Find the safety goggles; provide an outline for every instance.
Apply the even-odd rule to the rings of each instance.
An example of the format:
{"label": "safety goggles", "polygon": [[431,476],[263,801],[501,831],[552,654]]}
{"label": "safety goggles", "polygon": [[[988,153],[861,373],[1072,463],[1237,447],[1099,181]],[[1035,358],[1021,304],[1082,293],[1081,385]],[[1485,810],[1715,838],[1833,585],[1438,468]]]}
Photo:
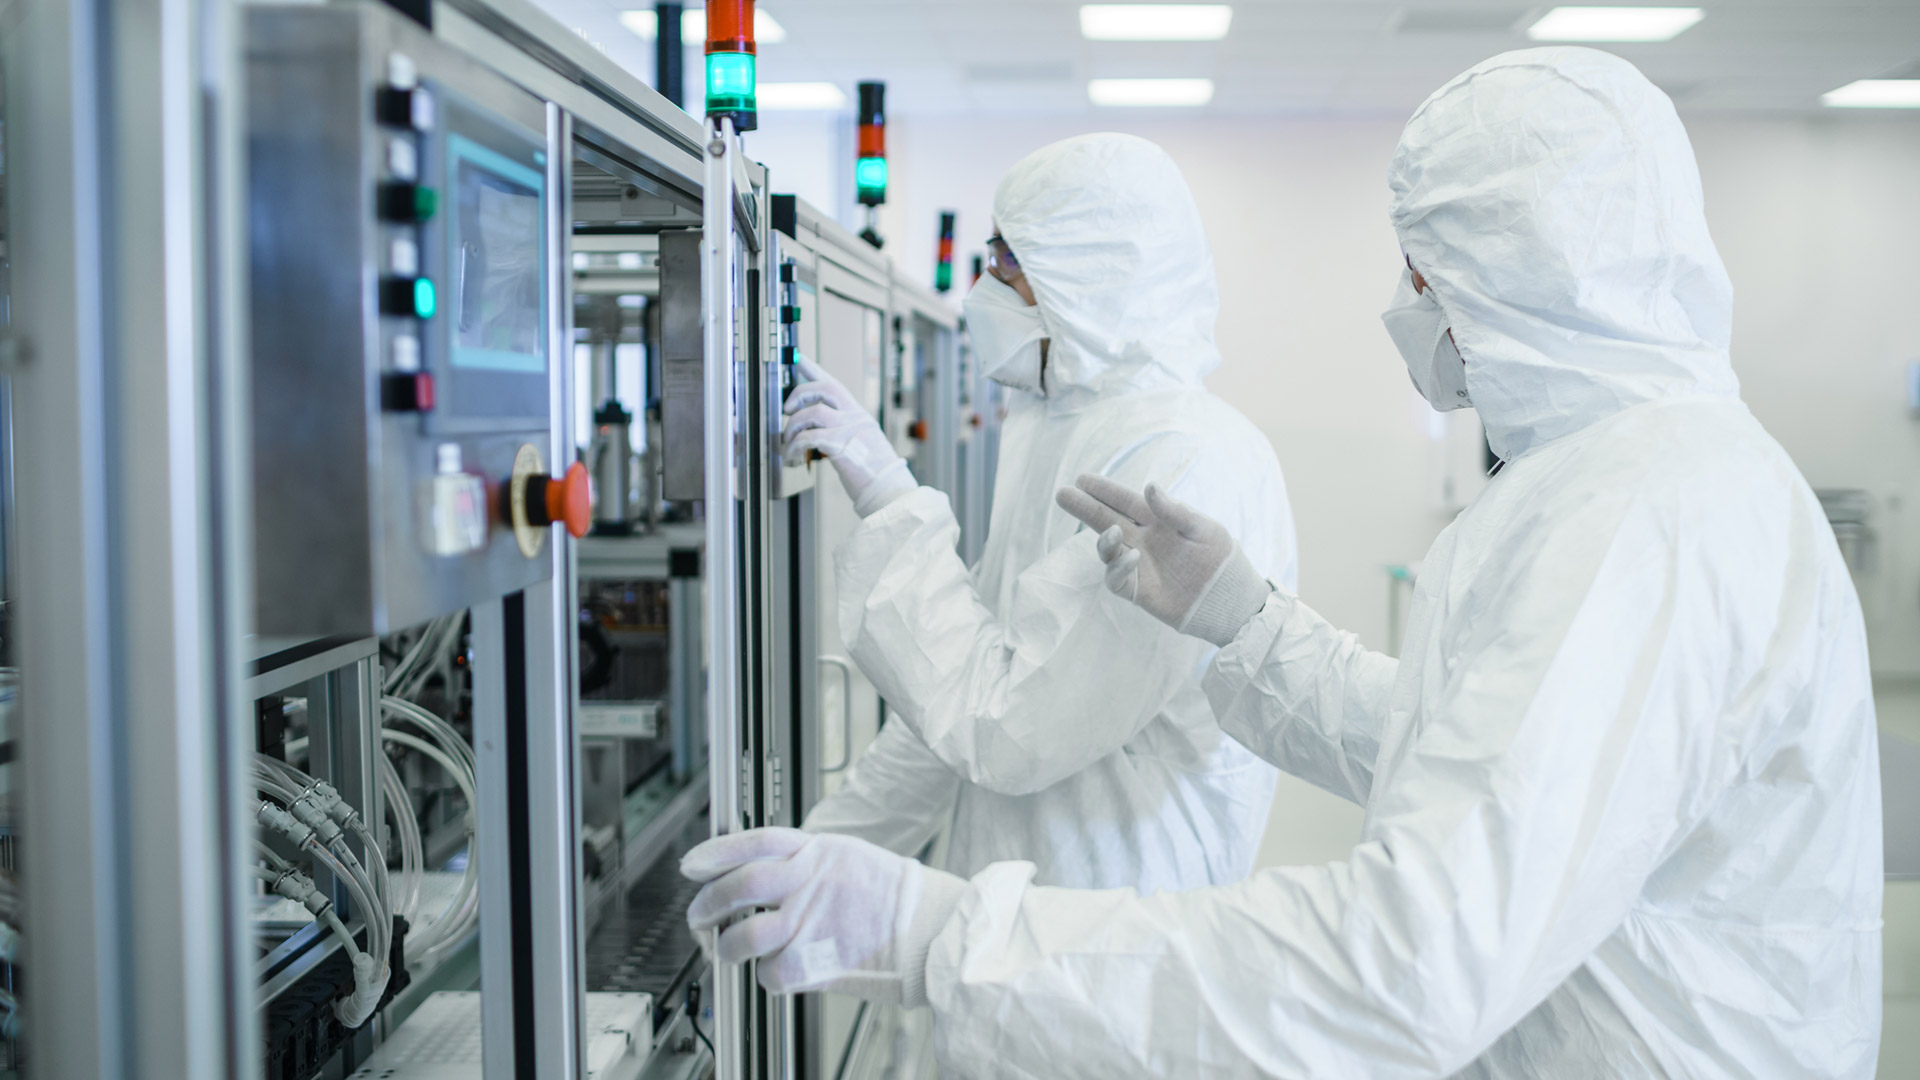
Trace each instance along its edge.
{"label": "safety goggles", "polygon": [[987,240],[987,270],[998,280],[1007,285],[1012,285],[1012,281],[1023,274],[1018,261],[1005,241],[999,234],[995,233]]}

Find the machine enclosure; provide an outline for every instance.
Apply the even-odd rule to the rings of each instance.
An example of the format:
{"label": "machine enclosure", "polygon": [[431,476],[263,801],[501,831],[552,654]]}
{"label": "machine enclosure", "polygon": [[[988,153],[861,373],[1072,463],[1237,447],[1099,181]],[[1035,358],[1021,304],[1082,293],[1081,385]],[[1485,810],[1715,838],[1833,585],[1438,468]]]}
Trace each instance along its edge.
{"label": "machine enclosure", "polygon": [[[522,446],[548,452],[551,278],[541,256],[538,344],[507,355],[520,371],[454,367],[450,340],[467,321],[467,257],[484,239],[467,240],[456,269],[447,238],[460,210],[451,195],[452,146],[465,147],[461,161],[492,160],[538,196],[540,251],[547,251],[549,190],[531,178],[544,168],[547,118],[543,103],[381,5],[261,6],[246,8],[254,484],[257,631],[266,635],[362,635],[388,632],[510,593],[551,576],[550,559],[523,555],[504,516],[502,492]],[[447,444],[457,445],[459,469],[484,483],[485,534],[474,551],[435,555],[428,534],[435,477],[453,457]],[[439,309],[426,318],[392,312],[400,241],[413,240],[418,273],[436,284]],[[398,221],[392,204],[398,140],[413,144],[417,181],[439,205],[424,221]],[[411,74],[431,97],[424,128],[410,129],[392,114],[393,90]],[[415,357],[436,390],[423,412],[410,396],[397,407],[390,386]],[[420,345],[401,350],[394,340],[410,334]],[[523,227],[532,207],[514,205]]]}

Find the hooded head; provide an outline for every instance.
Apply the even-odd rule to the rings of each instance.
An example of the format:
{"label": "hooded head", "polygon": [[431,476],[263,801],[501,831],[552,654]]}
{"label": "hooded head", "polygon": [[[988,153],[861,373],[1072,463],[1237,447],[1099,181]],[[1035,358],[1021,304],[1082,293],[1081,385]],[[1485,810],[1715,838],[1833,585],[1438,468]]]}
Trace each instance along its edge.
{"label": "hooded head", "polygon": [[1177,166],[1159,146],[1135,136],[1093,133],[1046,146],[1015,165],[1000,182],[994,200],[994,219],[1034,292],[1050,343],[1046,380],[1050,398],[1072,400],[1178,383],[1196,384],[1220,362],[1213,335],[1219,302],[1211,255],[1197,206]]}
{"label": "hooded head", "polygon": [[1510,51],[1475,66],[1430,96],[1408,122],[1390,167],[1391,218],[1406,253],[1446,313],[1465,365],[1468,388],[1495,452],[1507,459],[1641,402],[1689,396],[1738,396],[1730,361],[1731,285],[1706,227],[1699,176],[1689,140],[1668,98],[1627,61],[1598,50],[1568,47]]}

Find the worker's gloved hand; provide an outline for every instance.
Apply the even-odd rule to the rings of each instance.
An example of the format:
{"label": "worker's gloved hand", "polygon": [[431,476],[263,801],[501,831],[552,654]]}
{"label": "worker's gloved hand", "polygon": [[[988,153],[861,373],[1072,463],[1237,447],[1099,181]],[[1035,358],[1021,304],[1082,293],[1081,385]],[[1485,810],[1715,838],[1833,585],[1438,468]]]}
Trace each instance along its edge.
{"label": "worker's gloved hand", "polygon": [[969,887],[962,879],[852,837],[782,828],[763,828],[717,837],[696,847],[681,860],[682,875],[705,884],[689,908],[688,923],[697,935],[719,926],[738,914],[765,908],[720,932],[717,950],[720,962],[735,963],[758,958],[760,983],[774,994],[826,989],[880,1002],[918,1006],[926,1003],[925,972],[928,950]]}
{"label": "worker's gloved hand", "polygon": [[1101,533],[1097,551],[1107,566],[1106,583],[1114,593],[1135,603],[1179,631],[1225,646],[1265,603],[1273,588],[1253,567],[1224,526],[1148,484],[1143,495],[1105,477],[1081,475],[1075,488],[1060,488],[1055,499],[1063,509]]}
{"label": "worker's gloved hand", "polygon": [[804,465],[809,451],[818,451],[833,463],[860,516],[865,518],[917,486],[904,459],[893,448],[876,420],[841,382],[804,357],[796,364],[800,375],[808,381],[792,389],[783,408],[788,415],[783,453],[787,465]]}

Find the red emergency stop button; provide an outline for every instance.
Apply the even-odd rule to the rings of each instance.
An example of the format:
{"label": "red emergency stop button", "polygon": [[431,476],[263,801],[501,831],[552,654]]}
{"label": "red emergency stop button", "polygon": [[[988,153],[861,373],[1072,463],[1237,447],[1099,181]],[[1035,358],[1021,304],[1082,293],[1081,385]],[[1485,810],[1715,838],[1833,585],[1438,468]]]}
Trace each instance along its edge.
{"label": "red emergency stop button", "polygon": [[570,466],[562,478],[529,477],[526,505],[528,517],[536,525],[563,524],[569,534],[576,538],[585,537],[591,526],[591,502],[589,474],[584,464],[576,462]]}
{"label": "red emergency stop button", "polygon": [[923,419],[913,421],[909,426],[908,434],[914,440],[923,442],[927,440],[929,432],[928,422]]}

